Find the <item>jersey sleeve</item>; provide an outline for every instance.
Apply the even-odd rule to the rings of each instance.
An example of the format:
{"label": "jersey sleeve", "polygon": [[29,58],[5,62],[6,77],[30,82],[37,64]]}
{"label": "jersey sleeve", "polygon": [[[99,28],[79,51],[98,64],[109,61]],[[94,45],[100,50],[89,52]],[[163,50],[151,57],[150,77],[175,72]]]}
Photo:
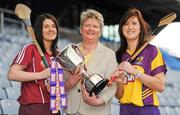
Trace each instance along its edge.
{"label": "jersey sleeve", "polygon": [[158,73],[162,72],[166,73],[167,71],[165,63],[161,52],[159,48],[154,47],[151,52],[153,54],[151,56],[153,57],[151,61],[151,74],[154,75],[158,74]]}
{"label": "jersey sleeve", "polygon": [[28,63],[29,65],[32,60],[33,54],[33,45],[32,44],[28,44],[26,45],[20,49],[20,50],[15,58],[13,62],[13,64],[17,64],[24,65],[26,68],[28,65]]}

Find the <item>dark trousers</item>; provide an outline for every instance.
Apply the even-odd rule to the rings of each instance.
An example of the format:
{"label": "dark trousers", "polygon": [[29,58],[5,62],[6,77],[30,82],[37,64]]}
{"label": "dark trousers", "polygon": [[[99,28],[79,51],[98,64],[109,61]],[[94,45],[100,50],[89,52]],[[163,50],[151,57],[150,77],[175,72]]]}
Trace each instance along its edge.
{"label": "dark trousers", "polygon": [[120,115],[160,115],[160,111],[159,111],[158,107],[154,106],[144,106],[142,107],[136,106],[132,104],[121,104],[120,107]]}
{"label": "dark trousers", "polygon": [[19,115],[60,115],[60,112],[59,112],[56,114],[52,114],[52,112],[50,110],[50,104],[30,104],[26,105],[20,105],[19,111]]}

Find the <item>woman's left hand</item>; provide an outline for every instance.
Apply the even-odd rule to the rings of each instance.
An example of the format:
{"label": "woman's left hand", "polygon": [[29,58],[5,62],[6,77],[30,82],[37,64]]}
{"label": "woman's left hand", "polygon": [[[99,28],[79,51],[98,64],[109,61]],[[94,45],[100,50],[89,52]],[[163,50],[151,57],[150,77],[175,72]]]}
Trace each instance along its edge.
{"label": "woman's left hand", "polygon": [[105,102],[103,100],[99,98],[93,93],[91,97],[88,92],[86,90],[84,84],[81,85],[82,94],[84,102],[90,105],[95,106],[101,105]]}
{"label": "woman's left hand", "polygon": [[131,74],[137,73],[137,69],[134,68],[129,62],[125,61],[123,63],[122,61],[119,65],[119,70],[121,70]]}

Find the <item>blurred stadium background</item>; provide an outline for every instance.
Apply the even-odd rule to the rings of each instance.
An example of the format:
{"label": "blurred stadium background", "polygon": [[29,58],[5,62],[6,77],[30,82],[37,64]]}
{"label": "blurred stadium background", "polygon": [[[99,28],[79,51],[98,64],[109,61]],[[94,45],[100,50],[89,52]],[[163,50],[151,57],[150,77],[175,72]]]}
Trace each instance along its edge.
{"label": "blurred stadium background", "polygon": [[[60,50],[65,46],[72,43],[76,43],[82,40],[79,34],[79,16],[81,11],[88,8],[92,8],[97,10],[102,13],[105,19],[105,27],[101,38],[101,42],[115,51],[118,49],[120,39],[117,30],[119,21],[124,11],[131,7],[135,7],[141,10],[145,19],[150,25],[152,29],[156,28],[159,20],[164,16],[172,12],[176,12],[178,17],[175,21],[180,21],[180,0],[145,0],[147,1],[139,0],[124,0],[122,1],[116,0],[55,0],[17,0],[0,0],[0,64],[0,114],[17,114],[19,106],[16,100],[20,93],[20,83],[12,81],[7,81],[7,74],[9,67],[18,51],[22,46],[31,41],[31,39],[25,29],[24,25],[18,19],[15,15],[14,12],[15,5],[18,3],[23,3],[27,5],[32,9],[31,17],[32,25],[36,16],[42,13],[47,12],[51,13],[57,17],[59,21],[60,33],[60,41],[58,44]],[[180,85],[180,57],[173,56],[162,50],[166,63],[168,67],[168,71],[166,77],[166,88],[164,92],[158,94],[160,102],[160,109],[162,115],[180,115],[180,91],[179,93]],[[118,101],[114,98],[112,102],[112,115],[118,115],[119,109],[119,105]],[[180,51],[180,48],[175,50]]]}

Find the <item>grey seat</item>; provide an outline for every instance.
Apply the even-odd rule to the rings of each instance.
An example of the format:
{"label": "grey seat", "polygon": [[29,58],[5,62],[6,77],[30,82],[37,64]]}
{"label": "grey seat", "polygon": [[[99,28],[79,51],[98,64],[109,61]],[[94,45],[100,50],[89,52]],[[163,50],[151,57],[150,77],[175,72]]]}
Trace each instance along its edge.
{"label": "grey seat", "polygon": [[5,88],[6,87],[10,87],[10,82],[8,81],[6,77],[2,76],[1,78],[0,76],[0,87]]}
{"label": "grey seat", "polygon": [[174,109],[174,108],[166,106],[165,109],[165,110],[167,114],[168,115],[176,115],[176,113]]}
{"label": "grey seat", "polygon": [[165,110],[164,107],[159,107],[159,108],[161,115],[168,115]]}
{"label": "grey seat", "polygon": [[169,102],[167,98],[168,97],[163,96],[165,97],[160,97],[159,100],[161,106],[169,106]]}
{"label": "grey seat", "polygon": [[180,107],[180,99],[179,98],[176,100],[179,107]]}
{"label": "grey seat", "polygon": [[180,115],[180,107],[175,107],[175,111],[177,115]]}
{"label": "grey seat", "polygon": [[0,115],[2,115],[2,109],[0,107]]}
{"label": "grey seat", "polygon": [[16,87],[20,88],[21,84],[21,82],[11,81],[10,82],[12,87]]}
{"label": "grey seat", "polygon": [[6,92],[5,94],[5,90],[0,87],[0,99],[6,99],[7,97]]}
{"label": "grey seat", "polygon": [[119,106],[119,101],[114,97],[112,100],[112,104],[118,104]]}
{"label": "grey seat", "polygon": [[17,87],[6,87],[5,90],[7,94],[8,99],[14,99],[15,100],[19,97],[20,93],[20,89]]}
{"label": "grey seat", "polygon": [[2,106],[2,113],[5,114],[12,115],[16,114],[17,115],[18,113],[19,108],[19,104],[16,100],[2,99],[4,100],[0,100],[1,108]]}
{"label": "grey seat", "polygon": [[172,97],[165,98],[167,99],[167,106],[173,107],[178,106],[177,99],[176,99]]}
{"label": "grey seat", "polygon": [[113,104],[112,102],[111,107],[111,115],[119,115],[119,113],[120,105],[118,104]]}

